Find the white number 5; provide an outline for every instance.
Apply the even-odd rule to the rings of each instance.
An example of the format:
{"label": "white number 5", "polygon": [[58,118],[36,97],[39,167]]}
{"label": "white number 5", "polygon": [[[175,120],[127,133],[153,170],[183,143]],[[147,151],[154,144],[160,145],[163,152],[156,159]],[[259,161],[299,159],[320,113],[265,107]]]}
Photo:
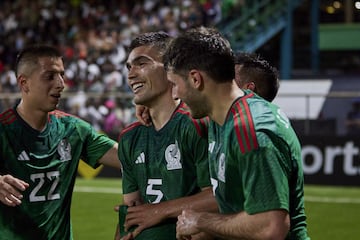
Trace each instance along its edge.
{"label": "white number 5", "polygon": [[156,199],[152,202],[150,203],[159,203],[161,200],[163,196],[163,193],[159,190],[153,189],[153,188],[155,185],[160,186],[162,185],[162,179],[148,179],[148,185],[146,190],[146,194],[148,195],[152,195],[156,196]]}

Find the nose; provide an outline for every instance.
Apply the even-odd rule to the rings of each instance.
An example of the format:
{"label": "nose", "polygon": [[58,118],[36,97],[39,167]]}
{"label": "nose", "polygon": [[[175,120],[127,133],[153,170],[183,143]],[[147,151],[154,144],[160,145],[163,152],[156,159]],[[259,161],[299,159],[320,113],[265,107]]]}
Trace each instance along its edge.
{"label": "nose", "polygon": [[136,68],[136,66],[130,66],[132,67],[128,67],[127,80],[128,87],[129,86],[131,86],[131,80],[137,79],[135,78],[138,76]]}
{"label": "nose", "polygon": [[58,74],[57,84],[57,88],[60,88],[62,91],[65,87],[65,80],[63,75],[62,74]]}
{"label": "nose", "polygon": [[136,77],[136,66],[132,66],[128,68],[128,79],[131,79]]}

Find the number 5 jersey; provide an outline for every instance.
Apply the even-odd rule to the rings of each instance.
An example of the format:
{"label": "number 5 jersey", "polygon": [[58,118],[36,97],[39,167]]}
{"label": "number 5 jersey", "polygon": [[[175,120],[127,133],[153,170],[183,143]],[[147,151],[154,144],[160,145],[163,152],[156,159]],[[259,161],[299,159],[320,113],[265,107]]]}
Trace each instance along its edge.
{"label": "number 5 jersey", "polygon": [[[123,167],[123,176],[122,185],[124,194],[140,191],[142,199],[145,203],[155,203],[192,195],[201,191],[202,188],[211,186],[209,174],[207,151],[207,138],[200,135],[207,134],[204,122],[192,119],[186,105],[182,102],[177,108],[170,119],[163,128],[157,131],[152,126],[148,127],[136,122],[124,129],[120,137],[119,146],[119,158]],[[176,239],[176,219],[173,219],[143,231],[136,238],[137,240],[144,239],[150,239],[163,240]]]}

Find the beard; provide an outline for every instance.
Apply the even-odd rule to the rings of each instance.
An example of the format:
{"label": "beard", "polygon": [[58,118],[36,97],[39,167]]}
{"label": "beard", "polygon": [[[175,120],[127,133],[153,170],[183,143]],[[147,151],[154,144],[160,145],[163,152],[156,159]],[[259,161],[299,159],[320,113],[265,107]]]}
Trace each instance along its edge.
{"label": "beard", "polygon": [[208,115],[203,111],[199,111],[198,109],[194,109],[194,111],[191,107],[190,110],[190,111],[192,118],[196,119],[200,119],[205,117]]}
{"label": "beard", "polygon": [[209,110],[208,106],[205,101],[201,100],[202,99],[190,98],[192,100],[186,101],[184,101],[188,106],[189,107],[191,116],[195,119],[199,119],[208,116]]}

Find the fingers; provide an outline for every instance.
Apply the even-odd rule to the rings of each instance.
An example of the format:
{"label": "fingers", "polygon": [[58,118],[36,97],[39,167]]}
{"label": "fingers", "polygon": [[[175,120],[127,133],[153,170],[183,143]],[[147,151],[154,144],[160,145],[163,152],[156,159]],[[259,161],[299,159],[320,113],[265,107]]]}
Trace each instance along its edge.
{"label": "fingers", "polygon": [[142,120],[143,120],[143,124],[147,126],[151,126],[151,119],[148,111],[144,112],[141,116]]}
{"label": "fingers", "polygon": [[176,239],[181,240],[190,240],[193,238],[190,236],[183,236],[179,234],[177,234],[176,237]]}
{"label": "fingers", "polygon": [[[22,191],[26,190],[26,188],[30,185],[24,181],[14,177],[10,175],[2,175],[4,176],[0,176],[0,187],[1,187],[5,186],[6,188],[6,184],[11,185],[12,187]],[[4,183],[5,185],[3,185]]]}
{"label": "fingers", "polygon": [[132,233],[129,233],[125,235],[119,240],[131,240],[135,238]]}
{"label": "fingers", "polygon": [[136,116],[139,122],[144,125],[149,126],[151,125],[151,120],[148,108],[147,108],[144,106],[140,105],[136,105],[135,110]]}
{"label": "fingers", "polygon": [[10,196],[6,196],[4,199],[4,201],[2,201],[3,203],[9,206],[16,206],[21,204],[21,199],[23,198],[22,194],[19,198],[14,196],[15,195],[10,194]]}
{"label": "fingers", "polygon": [[21,200],[23,196],[20,191],[22,191],[27,190],[25,189],[29,187],[29,184],[25,182],[10,175],[2,175],[4,176],[0,176],[0,201],[4,204],[10,206],[16,206],[20,204],[21,204]]}
{"label": "fingers", "polygon": [[132,233],[133,238],[137,238],[135,237],[137,236],[146,228],[140,225],[136,227],[132,232]]}
{"label": "fingers", "polygon": [[114,211],[119,212],[119,207],[120,209],[119,205],[117,205],[114,207]]}

